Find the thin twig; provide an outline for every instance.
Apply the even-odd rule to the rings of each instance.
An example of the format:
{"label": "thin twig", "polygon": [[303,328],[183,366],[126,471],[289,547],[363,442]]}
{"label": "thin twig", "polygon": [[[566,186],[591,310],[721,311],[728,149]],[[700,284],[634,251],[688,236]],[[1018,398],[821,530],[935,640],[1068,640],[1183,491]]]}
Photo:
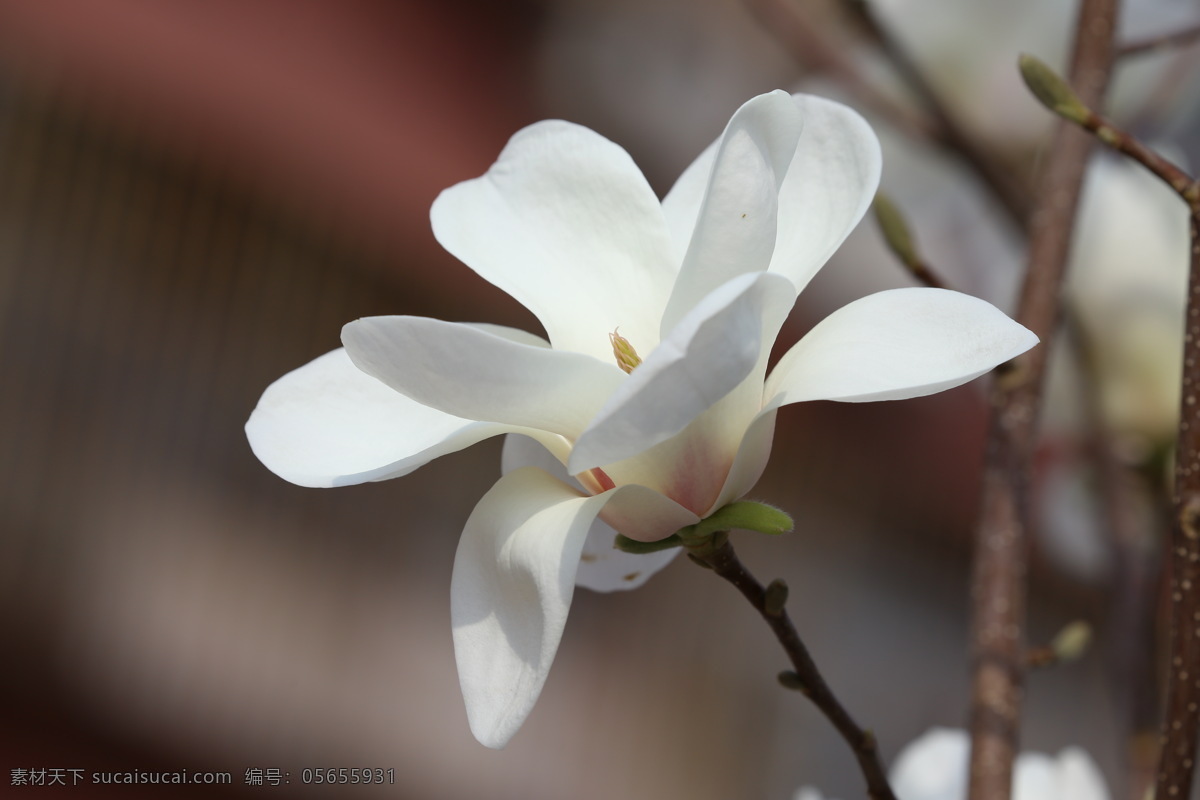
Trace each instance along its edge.
{"label": "thin twig", "polygon": [[828,686],[795,628],[786,610],[774,602],[768,608],[768,592],[740,561],[727,540],[705,554],[692,553],[696,560],[711,568],[716,574],[733,584],[766,621],[793,665],[794,673],[790,673],[788,685],[803,692],[833,725],[852,750],[866,779],[868,795],[874,800],[896,800],[878,753],[877,743],[873,734],[860,728]]}
{"label": "thin twig", "polygon": [[1027,223],[1031,200],[1027,187],[1015,180],[1013,172],[998,160],[995,155],[963,126],[904,46],[878,18],[871,7],[869,0],[847,0],[845,5],[852,13],[859,24],[877,44],[900,78],[917,97],[933,120],[941,142],[957,155],[979,178],[999,203],[1017,229],[1023,230]]}
{"label": "thin twig", "polygon": [[1119,47],[1116,54],[1119,59],[1128,56],[1140,55],[1152,52],[1190,44],[1200,39],[1200,23],[1169,33],[1152,36],[1130,42]]}
{"label": "thin twig", "polygon": [[1200,201],[1200,187],[1195,179],[1178,166],[1145,145],[1141,141],[1114,125],[1111,121],[1089,109],[1079,124],[1111,148],[1133,159],[1177,192],[1195,213],[1199,210],[1198,205]]}
{"label": "thin twig", "polygon": [[950,288],[947,282],[929,265],[920,252],[910,227],[902,212],[886,193],[880,190],[871,206],[885,244],[914,279],[928,288],[946,289]]}
{"label": "thin twig", "polygon": [[[974,556],[972,592],[972,663],[970,800],[1007,800],[1011,796],[1013,763],[1017,752],[1024,672],[1025,579],[1028,544],[1028,476],[1032,461],[1037,420],[1050,341],[1060,319],[1060,296],[1079,192],[1091,143],[1079,130],[1061,124],[1055,129],[1030,226],[1029,260],[1016,318],[1042,338],[1042,345],[1021,357],[1013,370],[997,379],[992,393],[992,418],[985,469],[981,515]],[[1111,69],[1117,0],[1083,0],[1078,13],[1070,76],[1090,105],[1100,106]]]}

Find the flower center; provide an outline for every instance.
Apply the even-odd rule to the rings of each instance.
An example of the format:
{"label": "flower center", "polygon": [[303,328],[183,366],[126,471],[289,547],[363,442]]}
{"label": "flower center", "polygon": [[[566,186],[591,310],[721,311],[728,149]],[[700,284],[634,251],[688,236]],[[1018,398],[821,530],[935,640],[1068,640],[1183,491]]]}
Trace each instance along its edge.
{"label": "flower center", "polygon": [[629,341],[614,330],[609,336],[617,364],[624,372],[630,373],[643,361]]}

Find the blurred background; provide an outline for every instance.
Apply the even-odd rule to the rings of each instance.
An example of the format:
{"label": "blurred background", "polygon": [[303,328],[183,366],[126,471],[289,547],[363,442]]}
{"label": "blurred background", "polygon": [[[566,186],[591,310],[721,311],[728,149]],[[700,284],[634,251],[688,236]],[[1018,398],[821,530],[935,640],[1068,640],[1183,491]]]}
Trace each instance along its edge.
{"label": "blurred background", "polygon": [[[549,116],[584,123],[626,147],[661,193],[749,96],[778,87],[835,96],[865,111],[885,143],[884,187],[904,208],[928,257],[954,284],[1011,310],[1022,263],[1022,233],[964,163],[847,85],[845,66],[919,121],[920,105],[844,6],[831,0],[352,0],[0,1],[0,635],[4,642],[0,760],[7,769],[212,770],[232,773],[229,787],[107,787],[112,796],[511,798],[788,798],[803,783],[842,799],[862,796],[855,764],[825,720],[773,677],[786,663],[766,629],[729,587],[681,559],[637,592],[609,596],[578,591],[558,660],[532,717],[504,752],[487,751],[469,735],[449,638],[449,577],[459,529],[500,470],[498,440],[443,458],[400,480],[334,490],[298,489],[271,475],[250,453],[241,426],[272,380],[337,345],[343,322],[393,312],[539,328],[520,306],[440,250],[429,231],[428,207],[440,189],[484,172],[516,129]],[[1098,639],[1084,660],[1029,677],[1024,746],[1046,752],[1083,744],[1099,762],[1116,797],[1126,797],[1132,696],[1156,691],[1136,665],[1153,654],[1155,632],[1122,612],[1155,601],[1155,514],[1172,405],[1159,412],[1147,387],[1174,381],[1186,242],[1178,230],[1183,211],[1161,200],[1118,163],[1100,162],[1114,182],[1092,181],[1084,208],[1092,249],[1074,278],[1080,337],[1128,356],[1115,365],[1062,357],[1036,482],[1040,527],[1032,574],[1030,637],[1042,642],[1074,618],[1092,622]],[[922,399],[875,405],[804,404],[782,412],[772,462],[756,495],[793,513],[798,530],[781,541],[736,540],[744,560],[763,580],[786,578],[796,621],[833,686],[890,757],[931,726],[966,724],[968,563],[985,427],[982,385]],[[969,131],[1020,184],[1032,182],[1050,121],[1019,84],[1014,58],[1026,50],[1062,67],[1075,6],[1065,0],[879,0],[873,6]],[[1189,45],[1130,57],[1119,66],[1110,109],[1122,123],[1193,164],[1200,163],[1200,48]],[[786,348],[827,311],[870,291],[911,284],[867,219],[803,297],[779,345]],[[1142,0],[1128,5],[1122,39],[1179,29],[1200,19],[1193,0]],[[1113,496],[1089,459],[1099,429],[1125,488],[1133,538],[1113,538],[1102,501]],[[395,784],[347,789],[300,785],[302,769],[331,767],[393,768]],[[248,769],[289,771],[289,785],[247,786]],[[1134,319],[1142,337],[1098,340],[1119,319]],[[786,21],[798,18],[817,39],[796,38]],[[106,794],[106,788],[79,784],[72,795]]]}

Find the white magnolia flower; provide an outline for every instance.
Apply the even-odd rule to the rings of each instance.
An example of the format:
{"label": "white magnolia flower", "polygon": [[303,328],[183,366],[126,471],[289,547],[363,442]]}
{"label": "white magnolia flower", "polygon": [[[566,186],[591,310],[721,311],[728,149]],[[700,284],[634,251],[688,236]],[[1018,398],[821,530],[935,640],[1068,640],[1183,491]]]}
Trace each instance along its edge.
{"label": "white magnolia flower", "polygon": [[982,300],[946,291],[907,288],[868,296],[832,314],[792,348],[766,378],[767,354],[798,293],[854,227],[874,195],[881,165],[877,139],[859,115],[834,102],[776,91],[750,100],[735,113],[721,138],[692,164],[661,203],[624,150],[588,129],[561,121],[540,122],[516,133],[487,174],[444,191],[432,208],[433,233],[444,247],[539,316],[549,340],[519,330],[411,317],[376,317],[351,322],[341,331],[344,346],[285,376],[268,388],[246,426],[254,453],[276,474],[305,486],[334,486],[393,478],[492,435],[509,434],[501,477],[468,518],[455,559],[450,609],[459,674],[472,732],[487,746],[503,746],[530,712],[555,655],[576,583],[600,591],[634,587],[670,560],[671,552],[639,556],[613,550],[614,529],[635,540],[656,541],[699,521],[749,491],[768,459],[776,411],[783,404],[816,399],[859,401],[914,397],[962,384],[1031,347],[1037,338]]}
{"label": "white magnolia flower", "polygon": [[[970,739],[964,730],[934,728],[909,744],[897,756],[889,774],[889,780],[898,800],[963,800],[967,797]],[[1097,765],[1084,750],[1078,747],[1068,747],[1055,758],[1043,754],[1027,752],[1019,755],[1014,765],[1012,800],[1110,800],[1106,785]],[[795,793],[794,800],[822,800],[822,794],[811,787],[803,787]]]}

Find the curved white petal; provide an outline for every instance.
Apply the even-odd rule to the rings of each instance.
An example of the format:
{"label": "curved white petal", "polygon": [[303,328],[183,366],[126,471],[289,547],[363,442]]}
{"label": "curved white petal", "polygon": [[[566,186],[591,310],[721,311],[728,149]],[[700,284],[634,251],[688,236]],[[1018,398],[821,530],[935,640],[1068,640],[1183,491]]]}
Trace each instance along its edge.
{"label": "curved white petal", "polygon": [[468,520],[458,546],[451,583],[451,610],[454,644],[460,683],[472,732],[483,745],[501,748],[522,724],[539,695],[556,652],[571,603],[582,547],[592,522],[607,499],[603,494],[587,498],[540,470],[529,466],[503,476],[478,504]]}
{"label": "curved white petal", "polygon": [[617,531],[601,519],[595,519],[583,547],[576,581],[576,585],[597,592],[608,592],[630,590],[640,587],[652,576],[673,561],[683,548],[676,547],[645,554],[633,554],[617,549],[614,544]]}
{"label": "curved white petal", "polygon": [[662,200],[662,207],[670,236],[676,263],[682,264],[692,237],[721,141],[719,137],[709,145],[682,173]]}
{"label": "curved white petal", "polygon": [[879,141],[864,119],[848,107],[823,98],[799,94],[793,96],[804,122],[804,129],[779,194],[779,225],[770,270],[789,277],[798,293],[829,259],[857,224],[871,204],[879,182],[882,160]]}
{"label": "curved white petal", "polygon": [[1059,770],[1059,783],[1057,797],[1061,800],[1109,800],[1109,793],[1103,777],[1098,767],[1086,751],[1078,747],[1070,747],[1063,750],[1058,756]]}
{"label": "curved white petal", "polygon": [[820,791],[814,787],[806,786],[801,786],[793,795],[792,800],[826,800]]}
{"label": "curved white petal", "polygon": [[492,283],[510,294],[538,316],[556,348],[611,358],[607,334],[616,328],[640,350],[646,352],[658,342],[658,326],[676,271],[660,202],[625,150],[584,127],[560,121],[546,121],[528,127],[514,135],[488,174],[444,190],[430,212],[435,236],[446,249]]}
{"label": "curved white petal", "polygon": [[546,349],[550,349],[551,345],[547,340],[540,336],[517,328],[485,322],[474,322],[472,323],[460,323],[468,326],[514,342]]}
{"label": "curved white petal", "polygon": [[1062,800],[1062,796],[1057,790],[1058,777],[1056,773],[1056,762],[1050,756],[1040,753],[1026,752],[1019,754],[1014,764],[1012,794],[1013,800]]}
{"label": "curved white petal", "polygon": [[904,800],[963,800],[967,795],[968,766],[970,739],[964,730],[934,728],[909,744],[898,753],[889,774],[889,780],[896,795]]}
{"label": "curved white petal", "polygon": [[[763,360],[793,300],[787,280],[767,273],[740,275],[719,288],[698,304],[610,397],[592,423],[578,438],[567,467],[571,474],[626,459],[672,437],[743,382]],[[762,397],[756,391],[754,412]]]}
{"label": "curved white petal", "polygon": [[765,271],[770,263],[776,239],[778,195],[801,134],[802,120],[796,104],[786,92],[776,91],[750,99],[736,111],[724,131],[709,174],[705,194],[675,286],[662,319],[660,335],[665,337],[692,308],[719,286],[744,273]]}
{"label": "curved white petal", "polygon": [[963,294],[939,289],[911,288],[880,292],[855,301],[834,312],[803,337],[778,363],[766,384],[767,407],[818,399],[854,402],[902,399],[930,394],[965,383],[1034,346],[1039,341],[1034,334],[985,301]]}
{"label": "curved white petal", "polygon": [[567,474],[565,467],[553,453],[535,439],[525,435],[514,434],[505,437],[501,453],[501,473],[504,475],[522,468],[532,466],[540,469],[583,494],[588,493],[579,482]]}
{"label": "curved white petal", "polygon": [[426,407],[400,394],[357,368],[342,348],[326,354],[276,380],[265,391],[244,427],[252,450],[265,466],[280,477],[304,487],[326,487],[356,484],[401,476],[441,455],[458,450],[491,436],[513,430],[513,426],[463,419]]}
{"label": "curved white petal", "polygon": [[[632,554],[616,549],[614,543],[617,531],[598,517],[593,523],[583,546],[575,585],[599,592],[605,592],[637,588],[674,559],[681,549],[674,548],[647,554]],[[524,435],[514,434],[505,437],[502,453],[502,470],[504,474],[528,466],[536,467],[584,493],[583,487],[567,474],[561,462],[536,440]],[[671,532],[698,521],[688,515],[687,522],[677,525]],[[647,523],[647,515],[637,517],[642,526]],[[625,513],[637,513],[638,509],[630,509]]]}
{"label": "curved white petal", "polygon": [[603,363],[589,356],[522,343],[474,326],[417,317],[368,317],[346,324],[341,337],[352,360],[364,372],[418,402],[459,417],[528,427],[572,437],[584,429],[607,397],[626,377],[614,363]]}
{"label": "curved white petal", "polygon": [[703,516],[713,513],[724,506],[745,496],[757,483],[766,467],[771,452],[777,409],[772,408],[760,412],[753,420],[746,431],[720,493],[717,499]]}
{"label": "curved white petal", "polygon": [[[798,94],[791,96],[801,115],[803,129],[778,195],[778,226],[769,270],[788,276],[799,292],[857,224],[870,205],[878,185],[882,158],[878,140],[871,128],[856,112],[838,103],[818,97]],[[677,254],[682,260],[700,211],[721,140],[710,146],[686,169],[663,200],[663,209]]]}
{"label": "curved white petal", "polygon": [[601,513],[604,520],[616,530],[631,539],[646,542],[659,541],[670,536],[682,528],[700,522],[700,517],[670,498],[652,488],[637,484],[629,484],[618,487]]}
{"label": "curved white petal", "polygon": [[[679,547],[640,555],[617,550],[613,543],[617,538],[617,531],[599,517],[592,525],[580,556],[580,568],[575,577],[575,585],[594,591],[614,591],[637,588],[673,560],[679,553]],[[523,467],[536,467],[583,493],[583,486],[566,472],[566,468],[538,441],[517,432],[504,437],[504,449],[500,458],[500,469],[505,475]],[[695,519],[688,517],[689,521],[677,526],[671,533],[687,525],[695,524]]]}

